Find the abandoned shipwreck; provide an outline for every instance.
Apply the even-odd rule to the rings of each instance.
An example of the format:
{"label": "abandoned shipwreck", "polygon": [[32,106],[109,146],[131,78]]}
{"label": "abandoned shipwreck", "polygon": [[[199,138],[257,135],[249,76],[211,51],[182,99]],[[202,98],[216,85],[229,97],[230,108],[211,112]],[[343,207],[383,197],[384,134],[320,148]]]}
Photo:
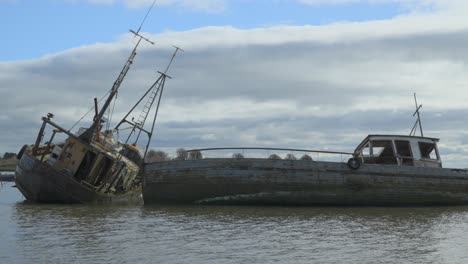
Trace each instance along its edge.
{"label": "abandoned shipwreck", "polygon": [[[49,113],[46,117],[42,118],[43,122],[34,145],[24,145],[17,155],[19,160],[16,170],[15,182],[17,187],[27,200],[37,202],[86,203],[138,199],[140,191],[140,182],[138,176],[142,159],[138,149],[133,145],[114,142],[111,133],[101,131],[104,121],[104,114],[117,93],[120,85],[129,69],[135,55],[137,46],[136,45],[131,55],[113,86],[107,99],[100,111],[97,106],[98,102],[95,98],[95,116],[92,125],[80,133],[74,134],[52,121],[53,114]],[[63,142],[54,143],[54,139],[57,134],[65,134],[68,138]],[[52,133],[46,142],[42,144],[46,131],[52,129]]]}
{"label": "abandoned shipwreck", "polygon": [[[176,160],[145,164],[143,170],[143,195],[145,204],[173,203],[220,204],[315,205],[348,205],[369,206],[380,205],[384,206],[411,205],[455,205],[468,204],[468,170],[442,168],[442,163],[437,144],[440,139],[424,137],[419,116],[419,108],[417,108],[418,119],[410,135],[369,135],[360,143],[352,153],[305,150],[288,150],[327,155],[337,155],[350,157],[339,161],[321,161],[308,159],[298,160],[287,160],[267,158],[246,158],[235,155],[231,158],[215,158]],[[226,147],[217,149],[201,149],[188,151],[198,153],[206,151],[220,150],[229,151]],[[421,136],[415,136],[417,124],[421,129]],[[234,151],[242,148],[230,149]]]}
{"label": "abandoned shipwreck", "polygon": [[[18,188],[27,200],[35,202],[54,203],[97,203],[142,201],[141,194],[141,170],[153,133],[160,101],[167,76],[166,74],[179,48],[175,51],[165,72],[161,72],[159,77],[118,124],[114,129],[110,129],[110,121],[105,117],[106,113],[112,117],[111,103],[115,101],[119,88],[133,63],[137,48],[142,40],[155,44],[137,32],[130,30],[134,35],[137,42],[117,79],[114,83],[100,110],[98,106],[98,100],[94,98],[94,107],[95,113],[91,126],[80,129],[76,134],[52,121],[54,115],[49,113],[46,117],[41,118],[43,122],[34,145],[24,145],[17,155],[19,160],[16,170],[15,181]],[[141,152],[138,146],[143,138],[147,140],[145,150]],[[130,131],[125,134],[126,140],[119,142],[119,131]],[[152,121],[148,118],[154,113]],[[56,143],[60,137],[65,139]],[[131,115],[136,113],[136,118]],[[46,133],[51,135],[46,138]]]}
{"label": "abandoned shipwreck", "polygon": [[143,176],[143,195],[145,204],[170,203],[223,204],[263,204],[286,205],[451,205],[468,204],[468,170],[443,169],[437,146],[438,139],[425,137],[384,135],[369,135],[356,149],[354,153],[348,153],[351,157],[348,162],[336,162],[301,160],[262,159],[256,158],[209,158],[197,160],[179,160],[145,164]]}

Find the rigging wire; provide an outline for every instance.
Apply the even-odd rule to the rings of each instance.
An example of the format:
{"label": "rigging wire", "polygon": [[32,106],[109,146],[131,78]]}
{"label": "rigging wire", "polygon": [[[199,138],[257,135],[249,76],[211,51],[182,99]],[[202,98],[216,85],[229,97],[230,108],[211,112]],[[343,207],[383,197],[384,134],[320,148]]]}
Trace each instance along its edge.
{"label": "rigging wire", "polygon": [[155,4],[157,0],[154,0],[151,6],[145,16],[137,31],[137,33],[139,33],[148,16]]}
{"label": "rigging wire", "polygon": [[[94,108],[95,107],[91,107],[75,124],[67,131],[69,132],[85,118]],[[111,91],[110,89],[106,94],[101,97],[98,102],[101,102]]]}
{"label": "rigging wire", "polygon": [[112,121],[113,115],[115,110],[116,100],[117,102],[118,93],[116,93],[113,103],[112,110],[109,109],[109,113],[108,116],[109,116],[106,128],[106,130],[110,130],[110,125]]}
{"label": "rigging wire", "polygon": [[131,126],[129,127],[116,129],[116,131],[123,131],[128,130],[133,128],[133,126]]}

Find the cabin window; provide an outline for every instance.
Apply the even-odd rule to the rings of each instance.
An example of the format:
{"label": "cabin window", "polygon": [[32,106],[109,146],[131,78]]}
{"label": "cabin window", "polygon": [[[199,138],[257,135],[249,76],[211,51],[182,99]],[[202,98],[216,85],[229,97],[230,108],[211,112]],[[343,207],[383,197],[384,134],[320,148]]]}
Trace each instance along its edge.
{"label": "cabin window", "polygon": [[413,164],[413,157],[411,148],[410,143],[409,141],[399,140],[395,140],[395,144],[397,152],[398,155],[401,161],[401,165],[412,166]]}
{"label": "cabin window", "polygon": [[386,141],[382,140],[378,141],[372,141],[372,153],[374,156],[378,156],[390,154],[393,156],[393,153],[391,141],[385,140]]}
{"label": "cabin window", "polygon": [[394,153],[392,141],[390,140],[376,140],[378,141],[373,141],[371,142],[372,148],[372,153],[374,158],[374,162],[377,164],[397,164]]}
{"label": "cabin window", "polygon": [[364,148],[362,148],[361,153],[361,155],[365,157],[369,157],[371,154],[370,150],[370,146],[368,142]]}
{"label": "cabin window", "polygon": [[419,146],[421,154],[421,158],[426,159],[438,160],[438,156],[436,150],[436,145],[433,143],[419,142]]}
{"label": "cabin window", "polygon": [[393,148],[393,144],[391,140],[377,140],[367,143],[361,150],[361,154],[363,159],[365,163],[378,164],[397,164],[397,161],[395,157]]}

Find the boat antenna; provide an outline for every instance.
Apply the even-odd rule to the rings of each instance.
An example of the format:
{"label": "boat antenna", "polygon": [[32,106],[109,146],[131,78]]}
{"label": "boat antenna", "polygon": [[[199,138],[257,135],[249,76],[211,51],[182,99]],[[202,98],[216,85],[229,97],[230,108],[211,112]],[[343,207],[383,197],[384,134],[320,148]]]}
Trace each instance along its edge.
{"label": "boat antenna", "polygon": [[416,109],[415,114],[414,112],[413,117],[417,115],[417,119],[410,133],[410,136],[415,136],[417,131],[417,127],[419,126],[420,132],[422,137],[424,137],[422,125],[420,114],[420,109],[422,108],[422,104],[420,105],[418,105],[416,94],[417,93],[414,93],[414,97]]}
{"label": "boat antenna", "polygon": [[[154,127],[156,122],[160,104],[165,84],[166,78],[172,79],[167,73],[178,51],[183,51],[181,48],[174,46],[175,50],[164,72],[157,71],[160,75],[158,79],[154,83],[143,95],[138,101],[130,110],[126,115],[115,128],[114,130],[118,130],[123,123],[127,123],[131,126],[132,130],[129,134],[127,138],[126,145],[135,132],[136,138],[133,144],[136,145],[140,137],[141,132],[145,132],[148,137],[146,148],[144,154],[145,158],[148,150],[149,145],[154,132]],[[150,132],[144,128],[148,115],[157,99],[156,109],[154,115],[152,126]],[[136,121],[133,117],[130,121],[128,118],[130,114],[134,112],[134,111],[146,97],[148,97],[143,109]]]}
{"label": "boat antenna", "polygon": [[[97,107],[95,111],[99,113],[94,117],[93,123],[84,133],[80,135],[80,139],[85,141],[90,142],[96,130],[98,134],[100,130],[101,121],[111,102],[114,99],[118,92],[118,90],[130,68],[136,55],[137,55],[136,50],[143,39],[153,45],[156,44],[139,33],[149,13],[149,11],[146,15],[137,32],[130,29],[129,31],[137,37],[139,38],[119,75],[114,83],[106,100],[99,112]],[[155,0],[149,10],[150,11],[155,4],[156,0]]]}

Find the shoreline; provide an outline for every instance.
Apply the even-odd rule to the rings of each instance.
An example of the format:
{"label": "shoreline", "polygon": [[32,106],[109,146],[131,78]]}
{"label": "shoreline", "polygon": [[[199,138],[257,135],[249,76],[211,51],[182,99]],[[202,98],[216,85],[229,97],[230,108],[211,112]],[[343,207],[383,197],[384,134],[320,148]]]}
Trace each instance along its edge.
{"label": "shoreline", "polygon": [[15,175],[13,174],[0,174],[0,182],[14,182],[15,178]]}
{"label": "shoreline", "polygon": [[17,161],[15,157],[14,159],[10,159],[4,160],[5,159],[0,159],[0,174],[7,172],[9,172],[14,173],[16,169]]}

